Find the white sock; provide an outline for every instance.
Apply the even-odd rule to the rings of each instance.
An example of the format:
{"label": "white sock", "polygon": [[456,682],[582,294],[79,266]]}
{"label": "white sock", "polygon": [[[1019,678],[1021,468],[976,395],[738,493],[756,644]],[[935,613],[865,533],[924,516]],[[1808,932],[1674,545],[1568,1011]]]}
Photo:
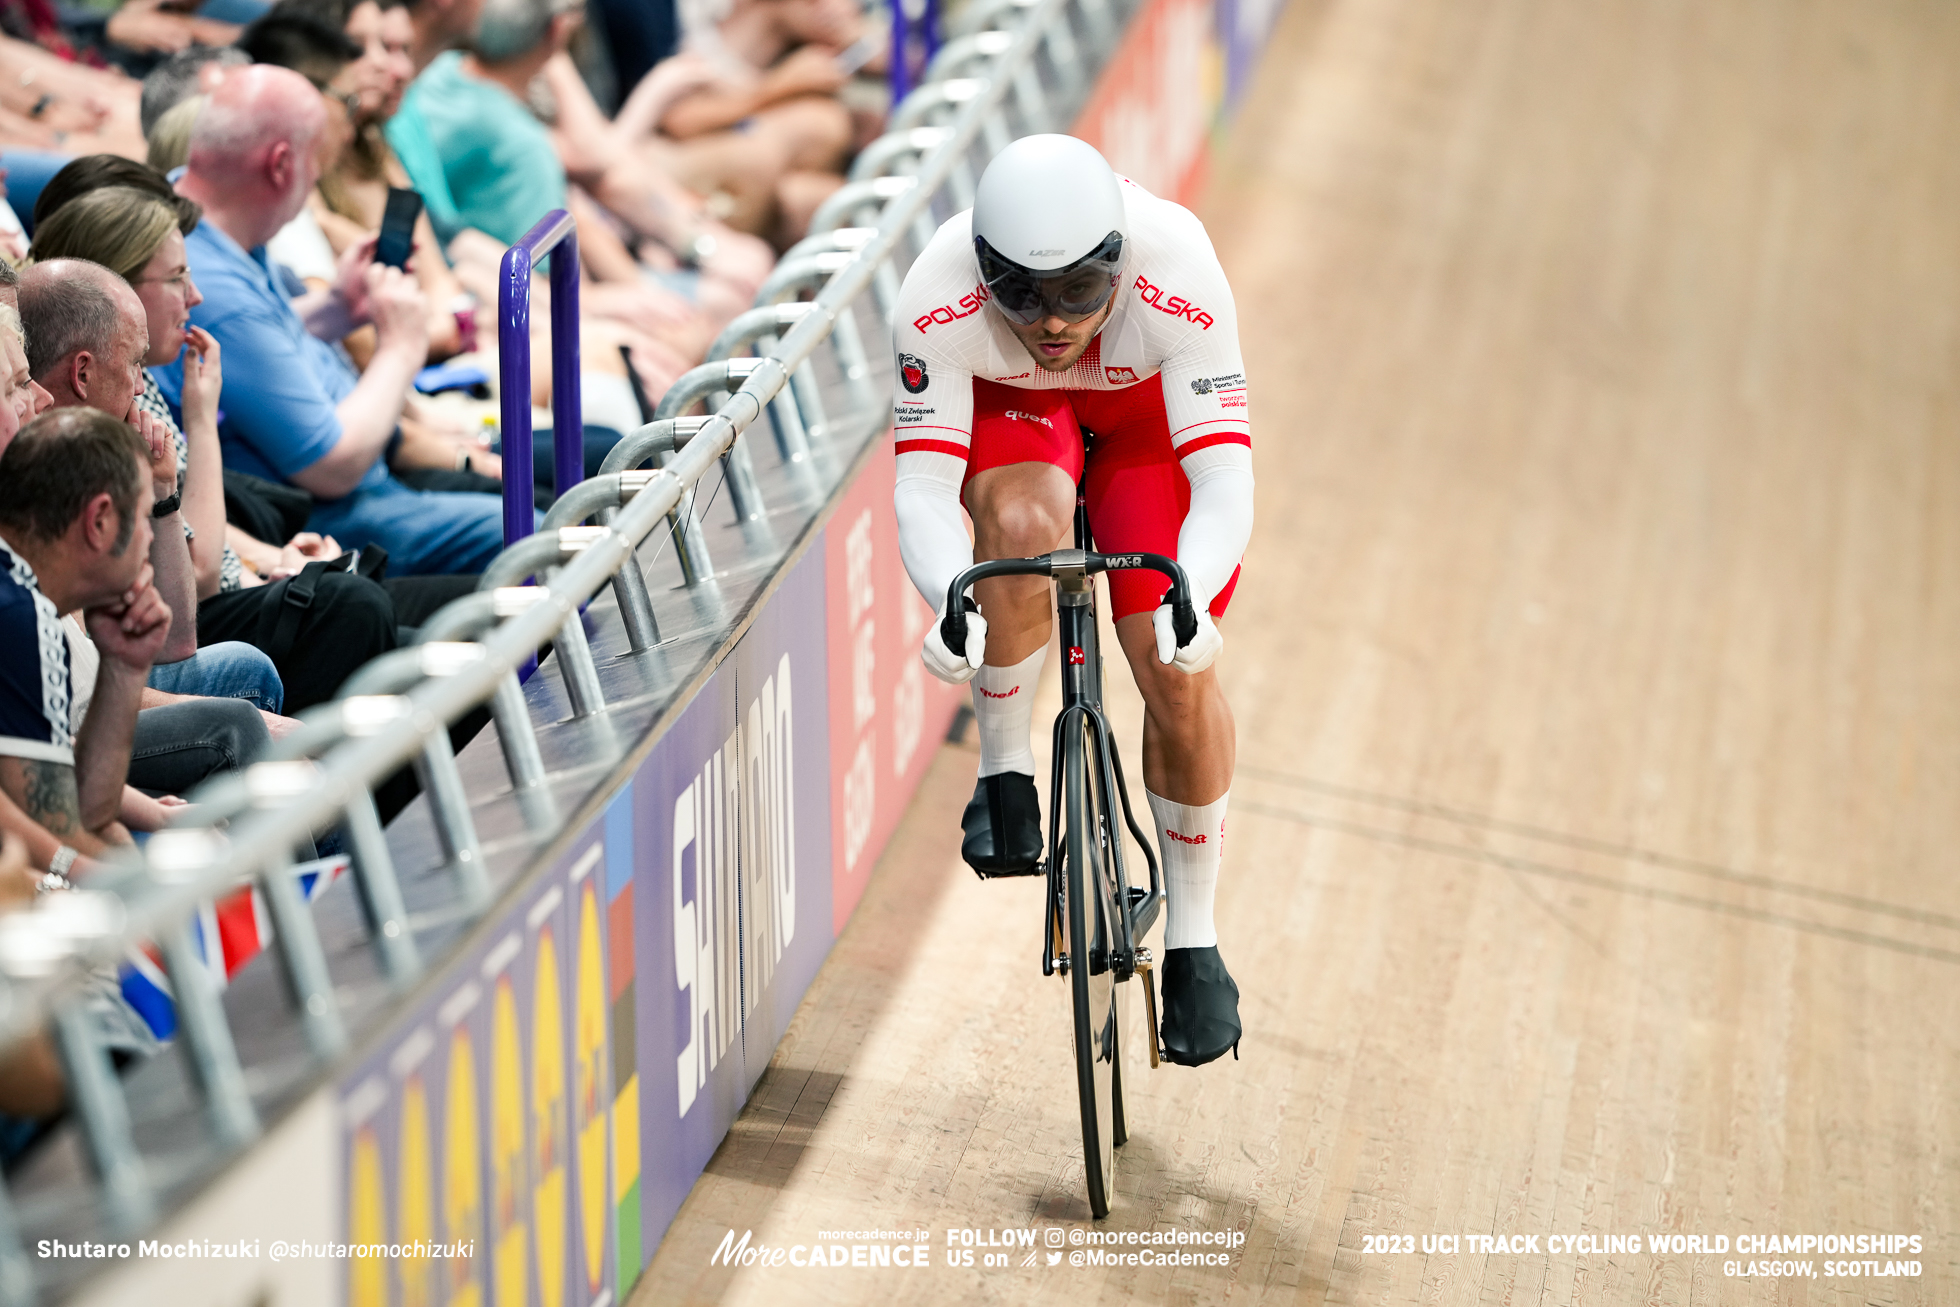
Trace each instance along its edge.
{"label": "white sock", "polygon": [[1167,897],[1167,908],[1164,947],[1168,949],[1216,946],[1217,938],[1213,916],[1214,897],[1222,852],[1223,828],[1230,791],[1207,806],[1191,806],[1170,801],[1146,790],[1146,797],[1157,826]]}
{"label": "white sock", "polygon": [[982,666],[972,680],[974,713],[979,732],[981,754],[980,777],[1013,771],[1033,776],[1037,768],[1031,746],[1032,702],[1046,652],[1045,646],[1021,662],[1009,667]]}

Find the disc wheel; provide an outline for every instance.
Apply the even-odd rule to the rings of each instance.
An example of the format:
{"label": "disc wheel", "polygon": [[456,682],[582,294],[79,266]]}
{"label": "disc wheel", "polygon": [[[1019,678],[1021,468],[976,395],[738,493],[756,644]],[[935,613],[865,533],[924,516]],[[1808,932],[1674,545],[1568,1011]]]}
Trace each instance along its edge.
{"label": "disc wheel", "polygon": [[1108,866],[1106,805],[1085,730],[1071,729],[1067,736],[1063,794],[1069,815],[1065,837],[1065,886],[1075,1058],[1082,1125],[1085,1180],[1093,1217],[1100,1219],[1108,1213],[1113,1192],[1114,1148],[1125,1136],[1121,1104],[1119,993],[1111,967],[1112,875]]}

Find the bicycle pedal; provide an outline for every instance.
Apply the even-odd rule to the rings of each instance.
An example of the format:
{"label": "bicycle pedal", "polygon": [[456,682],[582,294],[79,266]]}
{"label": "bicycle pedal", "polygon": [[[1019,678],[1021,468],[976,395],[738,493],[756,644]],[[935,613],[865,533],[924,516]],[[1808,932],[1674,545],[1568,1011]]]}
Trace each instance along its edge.
{"label": "bicycle pedal", "polygon": [[[1142,979],[1145,1003],[1148,1035],[1149,1066],[1154,1070],[1160,1066],[1159,1028],[1153,971],[1153,956],[1149,948],[1139,948],[1136,952],[1135,974]],[[1133,889],[1132,894],[1138,893]]]}
{"label": "bicycle pedal", "polygon": [[973,868],[977,877],[985,881],[999,879],[1022,879],[1046,875],[1048,863],[1044,860],[1027,869],[1012,871],[988,872]]}

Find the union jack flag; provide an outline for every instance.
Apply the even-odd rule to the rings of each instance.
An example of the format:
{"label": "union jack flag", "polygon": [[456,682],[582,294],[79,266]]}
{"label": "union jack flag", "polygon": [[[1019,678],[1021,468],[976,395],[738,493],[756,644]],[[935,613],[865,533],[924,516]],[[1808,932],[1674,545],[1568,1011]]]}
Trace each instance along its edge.
{"label": "union jack flag", "polygon": [[[223,990],[233,976],[274,941],[272,919],[257,884],[242,887],[220,899],[202,904],[192,921],[192,941],[218,989]],[[131,952],[120,972],[120,986],[123,997],[143,1018],[158,1039],[166,1041],[175,1036],[177,1023],[173,991],[158,947],[147,945]],[[352,864],[349,855],[342,854],[300,864],[296,870],[303,899],[310,904]]]}

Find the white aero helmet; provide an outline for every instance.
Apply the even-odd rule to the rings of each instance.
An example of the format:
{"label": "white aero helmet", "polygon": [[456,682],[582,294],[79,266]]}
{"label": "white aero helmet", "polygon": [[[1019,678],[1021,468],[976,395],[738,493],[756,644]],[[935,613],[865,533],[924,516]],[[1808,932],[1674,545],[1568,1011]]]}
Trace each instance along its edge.
{"label": "white aero helmet", "polygon": [[979,182],[972,212],[972,230],[980,273],[998,309],[1012,321],[1025,326],[1050,315],[1076,323],[1100,311],[1114,292],[1125,241],[1126,210],[1119,182],[1103,156],[1086,142],[1066,135],[1042,134],[1017,139],[991,161]]}

